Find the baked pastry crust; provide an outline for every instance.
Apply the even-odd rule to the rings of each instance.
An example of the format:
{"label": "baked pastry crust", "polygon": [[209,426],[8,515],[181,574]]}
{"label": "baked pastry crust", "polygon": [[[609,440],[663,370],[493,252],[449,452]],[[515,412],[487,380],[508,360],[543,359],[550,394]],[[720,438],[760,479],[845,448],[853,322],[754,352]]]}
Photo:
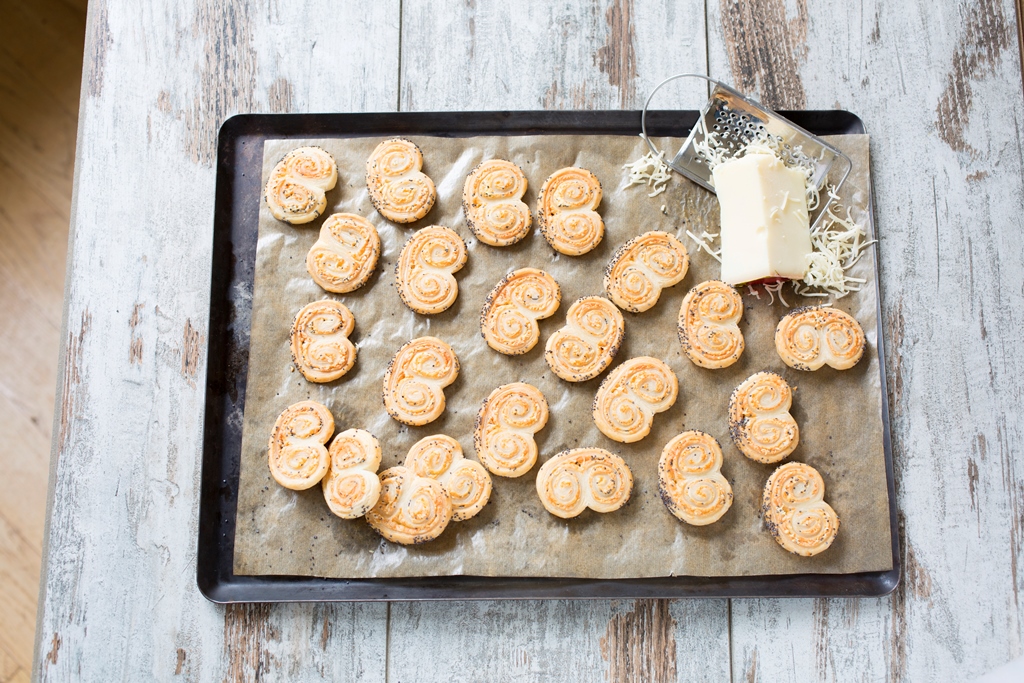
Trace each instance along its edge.
{"label": "baked pastry crust", "polygon": [[294,364],[308,381],[322,383],[333,381],[345,375],[354,365],[357,353],[355,345],[348,338],[354,328],[354,317],[345,305],[333,300],[320,300],[306,305],[297,314],[291,330],[291,351]]}
{"label": "baked pastry crust", "polygon": [[492,473],[498,476],[515,478],[526,474],[536,462],[539,453],[533,436],[546,425],[549,415],[548,404],[540,390],[529,384],[519,382],[501,386],[494,390],[484,402],[478,414],[474,434],[474,446],[481,463]]}
{"label": "baked pastry crust", "polygon": [[718,521],[731,507],[733,500],[733,492],[730,484],[721,473],[723,455],[718,440],[703,431],[692,430],[681,433],[666,444],[659,460],[659,491],[663,502],[671,513],[680,520],[695,526],[705,526]]}
{"label": "baked pastry crust", "polygon": [[635,443],[648,435],[652,427],[655,414],[668,410],[676,401],[678,394],[678,379],[669,366],[659,359],[645,356],[627,360],[612,371],[602,382],[595,396],[592,413],[597,428],[609,438],[622,443]]}
{"label": "baked pastry crust", "polygon": [[422,171],[423,157],[419,148],[409,140],[401,138],[393,138],[381,142],[369,156],[366,166],[366,184],[370,199],[377,211],[386,218],[396,223],[410,223],[421,219],[430,211],[436,200],[436,191],[433,181]]}
{"label": "baked pastry crust", "polygon": [[291,150],[272,170],[264,191],[265,200],[271,213],[276,219],[293,224],[302,224],[310,222],[323,213],[326,206],[326,192],[334,188],[337,181],[337,166],[332,156],[320,147],[307,146]]}
{"label": "baked pastry crust", "polygon": [[347,293],[362,287],[372,275],[376,267],[381,249],[379,236],[375,227],[366,219],[355,214],[341,213],[332,215],[324,221],[317,241],[309,251],[306,260],[307,270],[313,279],[321,288],[334,293]]}
{"label": "baked pastry crust", "polygon": [[624,338],[624,321],[621,313],[616,306],[602,296],[582,297],[572,304],[566,313],[566,325],[549,336],[545,349],[545,358],[552,371],[563,380],[571,382],[582,382],[596,377],[610,365]]}
{"label": "baked pastry crust", "polygon": [[673,286],[685,278],[689,265],[689,257],[685,246],[676,237],[661,231],[650,231],[628,241],[617,250],[605,272],[604,286],[613,302],[623,310],[638,313],[648,310],[656,304],[664,288]]}
{"label": "baked pastry crust", "polygon": [[536,486],[540,501],[547,511],[560,518],[574,518],[588,508],[600,513],[606,513],[619,509],[629,500],[633,483],[632,473],[622,458],[603,449],[594,447],[572,449],[561,452],[543,464],[537,475]]}
{"label": "baked pastry crust", "polygon": [[406,467],[391,467],[380,474],[381,493],[376,505],[366,515],[367,522],[376,532],[389,541],[405,545],[424,543],[435,539],[443,532],[451,520],[453,511],[451,497],[439,481],[426,477],[422,477]]}
{"label": "baked pastry crust", "polygon": [[685,354],[695,364],[706,369],[720,369],[734,364],[741,356],[745,348],[745,341],[738,324],[742,317],[743,309],[742,297],[732,286],[717,280],[710,280],[697,285],[688,292],[681,305],[678,322],[678,336]]}
{"label": "baked pastry crust", "polygon": [[463,521],[474,516],[482,510],[489,500],[492,489],[492,482],[489,474],[479,462],[465,458],[460,443],[447,435],[438,435],[425,437],[412,446],[403,465],[413,471],[419,476],[432,478],[443,484],[451,499],[453,508],[452,521]]}
{"label": "baked pastry crust", "polygon": [[437,419],[445,409],[445,397],[443,389],[455,381],[460,369],[459,360],[450,346],[442,340],[429,336],[409,341],[396,352],[385,373],[383,384],[383,399],[385,407],[390,416],[405,424],[416,426],[424,425]]}
{"label": "baked pastry crust", "polygon": [[458,284],[453,274],[464,266],[468,257],[465,243],[455,231],[443,226],[435,225],[420,229],[410,238],[401,251],[395,270],[396,283],[399,295],[404,304],[415,312],[423,314],[434,314],[444,311],[454,303],[458,295]]}
{"label": "baked pastry crust", "polygon": [[532,224],[532,216],[529,207],[521,200],[528,187],[528,180],[519,166],[507,160],[493,159],[481,163],[470,173],[465,182],[463,197],[463,208],[469,228],[480,241],[491,246],[502,247],[514,244],[526,237]]}
{"label": "baked pastry crust", "polygon": [[857,364],[863,356],[866,342],[863,329],[854,317],[842,310],[821,306],[809,306],[792,311],[783,317],[776,329],[775,338],[776,349],[781,359],[789,366],[799,370],[810,371],[817,370],[826,364],[838,370],[846,370]]}
{"label": "baked pastry crust", "polygon": [[293,490],[305,490],[319,483],[328,471],[330,459],[326,444],[334,432],[334,419],[328,407],[314,401],[301,401],[286,408],[276,420],[269,441],[268,463],[272,476],[281,486]]}
{"label": "baked pastry crust", "polygon": [[778,543],[789,552],[806,557],[816,555],[827,549],[834,541],[838,533],[840,521],[834,509],[824,501],[825,485],[820,473],[811,466],[795,461],[780,466],[769,478],[763,491],[762,510],[767,527]]}
{"label": "baked pastry crust", "polygon": [[380,465],[382,455],[380,446],[376,438],[365,429],[349,429],[337,435],[329,447],[330,469],[322,481],[323,494],[331,512],[340,518],[351,519],[363,516],[376,504],[381,490],[381,483],[376,473]]}
{"label": "baked pastry crust", "polygon": [[744,455],[755,461],[768,464],[777,462],[792,454],[799,442],[799,427],[789,411],[792,405],[792,391],[788,383],[779,375],[773,372],[764,371],[756,373],[740,384],[730,397],[729,406],[730,433],[734,444]]}
{"label": "baked pastry crust", "polygon": [[540,335],[538,320],[550,317],[557,311],[561,298],[561,293],[557,282],[546,272],[533,268],[523,268],[507,274],[492,290],[485,301],[481,314],[480,322],[482,334],[490,347],[499,352],[508,355],[520,355],[528,352],[538,343]]}
{"label": "baked pastry crust", "polygon": [[538,217],[541,233],[551,246],[561,253],[572,256],[581,255],[593,250],[602,240],[605,228],[603,220],[596,210],[602,198],[602,189],[599,179],[591,172],[583,168],[567,167],[554,172],[545,182],[540,190]]}

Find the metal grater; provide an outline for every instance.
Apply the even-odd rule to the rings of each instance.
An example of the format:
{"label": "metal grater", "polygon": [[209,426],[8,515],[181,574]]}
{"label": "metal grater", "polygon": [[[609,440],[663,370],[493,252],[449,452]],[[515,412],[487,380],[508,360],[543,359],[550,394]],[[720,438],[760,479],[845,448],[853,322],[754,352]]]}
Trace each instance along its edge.
{"label": "metal grater", "polygon": [[[802,166],[809,163],[814,169],[811,179],[819,192],[834,169],[838,174],[834,183],[837,191],[845,181],[852,167],[850,159],[841,151],[814,135],[721,82],[700,74],[678,74],[668,78],[657,85],[645,103],[641,120],[644,137],[653,153],[660,154],[646,134],[646,114],[651,101],[658,90],[669,82],[682,78],[700,78],[713,85],[709,99],[699,114],[705,126],[695,125],[677,154],[667,163],[669,167],[714,193],[712,174],[703,151],[697,146],[706,139],[705,130],[717,134],[717,148],[728,158],[734,156],[760,134],[767,134],[776,140],[783,163],[789,166]],[[828,202],[828,196],[818,208],[824,208]]]}

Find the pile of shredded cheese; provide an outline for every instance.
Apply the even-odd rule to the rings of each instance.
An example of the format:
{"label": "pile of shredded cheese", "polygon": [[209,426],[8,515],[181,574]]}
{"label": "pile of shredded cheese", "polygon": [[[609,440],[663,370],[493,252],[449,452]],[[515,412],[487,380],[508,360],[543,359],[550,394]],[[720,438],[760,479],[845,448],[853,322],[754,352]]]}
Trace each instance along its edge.
{"label": "pile of shredded cheese", "polygon": [[[647,196],[653,197],[665,191],[667,183],[671,178],[670,170],[664,159],[664,150],[655,155],[652,151],[630,164],[624,164],[623,168],[629,171],[627,187],[635,185],[647,185],[653,189]],[[640,138],[647,139],[641,133]],[[663,213],[666,207],[662,207]]]}

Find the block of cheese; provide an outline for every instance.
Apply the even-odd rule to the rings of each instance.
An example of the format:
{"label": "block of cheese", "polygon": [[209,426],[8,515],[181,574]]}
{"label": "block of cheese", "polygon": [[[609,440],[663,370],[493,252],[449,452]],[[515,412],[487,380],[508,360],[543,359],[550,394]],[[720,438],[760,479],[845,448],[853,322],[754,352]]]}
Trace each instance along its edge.
{"label": "block of cheese", "polygon": [[812,253],[804,175],[801,171],[787,167],[769,150],[749,149],[744,156],[721,163],[713,169],[713,180],[721,208],[721,280],[732,285],[768,278],[802,279],[808,267],[808,256]]}

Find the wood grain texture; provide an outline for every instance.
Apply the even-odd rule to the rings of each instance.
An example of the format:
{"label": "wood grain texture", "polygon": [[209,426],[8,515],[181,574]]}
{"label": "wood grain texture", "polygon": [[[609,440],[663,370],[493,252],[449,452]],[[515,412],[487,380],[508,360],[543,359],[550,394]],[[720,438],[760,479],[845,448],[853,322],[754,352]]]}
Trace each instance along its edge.
{"label": "wood grain texture", "polygon": [[216,133],[222,121],[235,112],[293,108],[309,111],[388,110],[397,103],[398,2],[340,6],[326,1],[306,3],[300,12],[275,2],[129,5],[99,1],[90,4],[71,224],[72,228],[51,481],[50,510],[35,665],[39,680],[353,680],[380,680],[384,672],[386,605],[288,606],[225,609],[208,603],[195,588],[195,553],[205,372]]}
{"label": "wood grain texture", "polygon": [[[806,23],[806,42],[796,50],[795,71],[769,90],[760,81],[753,93],[780,107],[847,108],[861,116],[872,139],[876,223],[880,239],[883,304],[905,581],[893,596],[881,600],[733,601],[733,678],[754,681],[839,680],[969,680],[1021,654],[1020,572],[1022,493],[1021,437],[1016,407],[1022,391],[1024,352],[1013,340],[1020,336],[1024,255],[1018,235],[1022,227],[1022,105],[1019,57],[1015,50],[1012,3],[986,1],[895,5],[870,1],[814,6],[803,19],[800,3],[762,29],[768,36],[795,21]],[[730,32],[732,6],[725,2],[708,4],[712,72],[744,82],[739,63],[788,61],[789,56],[744,55]],[[784,627],[786,641],[768,644],[763,635]]]}

